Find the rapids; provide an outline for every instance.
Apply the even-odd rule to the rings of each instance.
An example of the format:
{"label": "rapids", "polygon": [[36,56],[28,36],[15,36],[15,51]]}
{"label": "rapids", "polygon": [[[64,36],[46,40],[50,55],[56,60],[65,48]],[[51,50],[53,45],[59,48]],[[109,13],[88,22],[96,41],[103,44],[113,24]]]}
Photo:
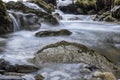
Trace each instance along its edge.
{"label": "rapids", "polygon": [[[110,60],[114,62],[119,64],[120,60],[120,53],[119,55],[120,49],[120,30],[119,32],[120,26],[117,24],[108,23],[102,22],[95,22],[88,19],[88,16],[83,15],[85,16],[79,15],[85,20],[76,20],[70,21],[72,20],[67,20],[67,18],[74,17],[77,15],[74,15],[64,14],[65,20],[61,20],[60,22],[60,26],[50,26],[46,24],[42,24],[40,29],[37,31],[26,31],[24,30],[15,32],[7,36],[9,37],[4,40],[6,40],[6,44],[4,48],[4,50],[1,55],[1,57],[9,61],[13,64],[29,64],[27,61],[27,59],[34,57],[34,54],[44,46],[49,44],[54,43],[58,41],[64,40],[72,42],[77,42],[85,45],[92,49],[94,49],[96,52],[105,56]],[[38,72],[45,76],[47,76],[47,78],[44,80],[59,80],[60,77],[57,77],[60,75],[62,79],[63,80],[70,80],[70,75],[75,74],[79,73],[78,72],[76,72],[80,64],[73,64],[75,65],[69,64],[58,64],[55,66],[48,64],[49,65],[44,65],[45,67],[41,70]],[[66,29],[70,30],[73,34],[70,36],[49,37],[45,37],[39,38],[41,37],[35,37],[35,33],[39,31],[48,30],[59,30],[61,29]],[[65,66],[74,67],[73,71],[72,72],[70,67],[68,70],[68,72],[66,72],[65,67]],[[59,75],[55,76],[57,75],[52,75],[55,77],[49,77],[51,75],[48,73],[55,74],[54,71]],[[79,77],[72,76],[72,78],[77,78]],[[64,76],[60,74],[65,74],[65,76]],[[57,65],[60,65],[58,68]],[[56,67],[55,71],[54,68],[54,67]],[[78,66],[77,68],[74,66]],[[67,73],[69,72],[70,70],[70,73]],[[79,75],[81,74],[77,74]]]}
{"label": "rapids", "polygon": [[[96,51],[96,52],[105,56],[111,61],[118,64],[119,66],[120,60],[120,25],[118,24],[101,22],[93,21],[90,19],[95,15],[81,15],[65,14],[58,10],[52,13],[59,13],[63,18],[63,20],[59,20],[60,24],[59,26],[52,26],[45,24],[42,23],[40,29],[36,31],[27,31],[25,30],[17,31],[8,35],[6,36],[8,37],[2,37],[2,41],[0,41],[1,42],[5,42],[4,46],[3,47],[1,44],[0,49],[3,49],[3,50],[0,55],[0,57],[11,62],[13,64],[31,64],[26,60],[34,57],[34,54],[44,46],[49,44],[54,43],[59,41],[64,40],[72,42],[77,42],[81,44],[83,44],[92,49]],[[79,80],[80,75],[81,76],[78,70],[81,69],[82,65],[83,64],[54,64],[56,65],[50,64],[44,64],[43,66],[44,68],[38,72],[42,74],[42,75],[46,77],[45,80]],[[73,34],[70,36],[48,37],[36,37],[35,34],[36,32],[46,30],[59,30],[61,29],[66,29],[70,30]],[[19,28],[18,24],[16,21],[15,17],[11,14],[9,14],[12,19],[14,23],[14,26],[18,26],[15,28]],[[37,8],[39,9],[37,5],[29,4],[25,6],[29,6],[33,8]],[[29,80],[33,80],[31,75],[27,75],[23,77],[25,77]],[[69,19],[73,18],[78,17],[81,19],[79,20],[71,20]],[[31,79],[29,79],[30,77],[31,76]]]}

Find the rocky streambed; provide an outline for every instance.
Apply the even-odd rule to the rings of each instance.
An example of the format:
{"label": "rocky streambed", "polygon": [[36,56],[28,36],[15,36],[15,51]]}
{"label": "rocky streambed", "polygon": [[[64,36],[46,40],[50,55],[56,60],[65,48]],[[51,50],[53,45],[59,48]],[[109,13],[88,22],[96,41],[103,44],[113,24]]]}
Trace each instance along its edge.
{"label": "rocky streambed", "polygon": [[[32,80],[36,79],[33,77],[38,74],[43,76],[42,79],[47,80],[81,80],[79,79],[84,80],[84,79],[91,80],[96,80],[98,79],[92,77],[94,73],[94,72],[98,71],[105,72],[112,72],[118,79],[119,77],[119,33],[118,29],[116,29],[117,24],[102,23],[87,21],[83,21],[79,20],[81,21],[75,21],[71,22],[67,21],[60,21],[62,22],[62,26],[57,26],[55,27],[44,24],[41,25],[41,29],[37,31],[24,31],[24,30],[10,34],[6,38],[4,35],[3,40],[5,42],[4,46],[2,46],[1,58],[5,60],[10,62],[10,69],[9,66],[5,69],[1,69],[6,73],[3,75],[10,76],[19,76],[15,79],[19,79],[19,77],[22,79]],[[31,71],[27,73],[25,72],[18,72],[19,68],[23,71],[27,71],[25,70],[27,69]],[[96,30],[95,28],[96,26],[100,27]],[[105,27],[107,26],[105,25],[109,26],[109,29]],[[11,71],[6,71],[8,70],[6,69],[10,70],[11,69]],[[86,27],[85,28],[86,25],[90,25]],[[67,35],[65,35],[69,33],[71,34]],[[13,65],[11,68],[11,63]],[[18,68],[18,66],[22,66],[20,67]],[[35,66],[35,70],[33,67]],[[39,35],[35,35],[38,34],[39,32]],[[34,69],[33,71],[30,70]],[[62,31],[64,32],[59,32]],[[27,66],[29,67],[24,67]]]}
{"label": "rocky streambed", "polygon": [[[62,13],[67,9],[73,8],[72,6],[69,8],[65,8],[65,6],[70,6],[72,3],[72,1],[61,1],[56,5],[55,1],[53,2],[46,0],[46,2],[42,0],[38,0],[34,1],[32,0],[27,2],[11,2],[5,3],[8,10],[6,10],[5,6],[2,8],[8,12],[3,16],[10,16],[6,18],[9,18],[11,23],[9,28],[7,28],[6,24],[2,31],[7,29],[14,33],[7,34],[9,31],[5,31],[6,34],[0,36],[0,79],[5,80],[103,80],[107,78],[114,80],[120,79],[120,53],[119,55],[120,49],[120,28],[119,24],[102,22],[94,21],[92,20],[95,15],[82,15],[68,14]],[[86,14],[91,13],[96,13],[93,6],[92,7],[93,10],[84,11]],[[77,9],[77,14],[80,10],[81,6],[78,6],[74,9]],[[91,5],[87,5],[82,8],[86,10],[88,6],[95,5],[91,3]],[[57,10],[53,9],[57,6]],[[69,5],[63,5],[67,3]],[[71,10],[67,10],[68,13]],[[100,19],[97,16],[96,19]],[[5,17],[2,19],[6,19]],[[3,23],[2,26],[3,28]]]}

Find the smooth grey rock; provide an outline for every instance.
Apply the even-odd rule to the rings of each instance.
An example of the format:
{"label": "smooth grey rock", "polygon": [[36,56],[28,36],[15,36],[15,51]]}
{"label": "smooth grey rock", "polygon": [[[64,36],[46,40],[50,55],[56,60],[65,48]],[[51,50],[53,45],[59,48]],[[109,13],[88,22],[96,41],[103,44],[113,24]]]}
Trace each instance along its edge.
{"label": "smooth grey rock", "polygon": [[107,59],[103,56],[99,54],[98,54],[92,50],[81,44],[69,42],[63,41],[58,42],[53,44],[48,45],[44,47],[36,53],[34,58],[33,61],[35,64],[39,66],[42,63],[47,63],[45,62],[50,63],[84,63],[90,65],[95,65],[99,70],[104,71],[109,71],[114,73],[115,74],[119,74],[120,72],[120,68],[114,64],[112,63]]}

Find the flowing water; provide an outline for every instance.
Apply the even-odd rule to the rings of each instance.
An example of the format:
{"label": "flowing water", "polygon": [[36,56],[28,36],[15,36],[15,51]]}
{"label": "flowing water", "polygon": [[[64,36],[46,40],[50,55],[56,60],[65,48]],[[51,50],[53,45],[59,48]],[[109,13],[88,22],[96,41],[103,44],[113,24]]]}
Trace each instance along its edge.
{"label": "flowing water", "polygon": [[[120,25],[111,23],[100,22],[92,21],[91,18],[94,15],[89,16],[83,15],[79,15],[65,14],[58,10],[55,11],[61,14],[60,15],[63,17],[63,20],[59,20],[60,24],[59,26],[51,26],[46,24],[42,24],[40,29],[36,31],[27,31],[23,30],[15,32],[11,34],[9,34],[7,38],[3,38],[2,41],[5,41],[5,45],[1,48],[3,49],[4,47],[4,49],[1,53],[0,57],[5,59],[9,61],[13,64],[29,64],[27,61],[27,59],[35,57],[34,56],[34,54],[44,46],[49,44],[54,43],[59,41],[64,40],[72,42],[77,42],[85,45],[92,49],[94,49],[96,52],[105,56],[110,60],[114,62],[119,64],[120,60]],[[45,80],[80,80],[78,79],[84,75],[80,75],[80,71],[83,67],[83,65],[81,64],[44,64],[43,66],[44,68],[38,72],[41,73],[44,77],[45,75]],[[67,29],[71,31],[73,35],[69,36],[50,37],[36,37],[35,34],[36,32],[46,30],[59,30],[61,29]],[[20,28],[19,27],[19,26],[16,18],[11,14],[9,14],[13,21],[14,26],[15,30]],[[32,77],[32,75],[26,75],[25,77],[29,80],[33,80]],[[34,8],[38,8],[39,9],[36,5],[30,4],[25,5],[28,6],[33,5],[30,7]],[[71,20],[72,18],[76,18],[76,17],[80,19],[78,20]]]}
{"label": "flowing water", "polygon": [[20,30],[20,25],[16,18],[14,17],[12,13],[9,13],[9,15],[11,18],[13,22],[14,30],[15,31]]}
{"label": "flowing water", "polygon": [[[14,64],[25,64],[29,62],[25,61],[29,58],[35,57],[34,56],[34,54],[44,46],[49,44],[54,43],[58,41],[64,40],[73,42],[77,42],[85,45],[93,49],[97,52],[103,55],[104,55],[112,61],[118,63],[119,63],[120,59],[120,37],[120,30],[119,32],[120,27],[118,24],[114,24],[101,22],[95,22],[88,19],[88,16],[85,16],[87,17],[81,15],[81,18],[84,17],[82,20],[74,20],[72,21],[67,19],[76,15],[70,16],[68,14],[64,14],[64,18],[66,15],[66,19],[60,21],[60,26],[50,26],[46,24],[42,24],[40,29],[37,31],[27,31],[23,30],[21,31],[15,32],[9,35],[9,36],[6,40],[6,45],[4,51],[3,53],[2,51],[1,57],[4,58]],[[60,80],[70,80],[70,78],[73,80],[77,78],[79,80],[80,74],[77,73],[79,73],[78,70],[81,66],[80,64],[57,64],[53,66],[54,65],[50,64],[46,66],[45,65],[43,69],[38,72],[42,74],[42,75],[47,76],[45,80],[59,80],[60,77]],[[50,37],[45,37],[39,38],[41,37],[35,37],[35,33],[39,31],[48,30],[59,30],[62,29],[67,29],[71,31],[73,35],[69,36]],[[75,74],[76,74],[76,76],[72,75]]]}

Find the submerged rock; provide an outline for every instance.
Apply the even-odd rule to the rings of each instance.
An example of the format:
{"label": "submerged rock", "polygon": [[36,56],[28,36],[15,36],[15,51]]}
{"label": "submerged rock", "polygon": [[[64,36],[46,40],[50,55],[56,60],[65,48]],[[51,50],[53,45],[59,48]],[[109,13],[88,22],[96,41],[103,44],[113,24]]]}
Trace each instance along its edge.
{"label": "submerged rock", "polygon": [[22,73],[30,73],[35,72],[40,69],[32,65],[11,65],[9,62],[4,60],[5,59],[0,59],[0,70],[1,70],[0,74],[7,74],[7,72],[11,72]]}
{"label": "submerged rock", "polygon": [[120,72],[119,66],[118,68],[115,64],[112,63],[107,59],[103,56],[100,55],[96,53],[92,50],[81,44],[69,42],[63,41],[58,42],[53,44],[48,45],[44,47],[36,53],[34,58],[33,61],[35,64],[39,66],[42,63],[84,63],[90,65],[95,65],[99,70],[104,71],[109,71],[114,73],[115,74],[119,74]]}
{"label": "submerged rock", "polygon": [[64,36],[71,35],[73,33],[65,29],[62,30],[56,31],[47,30],[49,31],[41,31],[36,33],[35,35],[39,37],[43,37],[56,36]]}
{"label": "submerged rock", "polygon": [[58,13],[54,13],[53,16],[58,20],[62,20],[63,19],[61,15]]}
{"label": "submerged rock", "polygon": [[42,75],[38,74],[35,76],[35,80],[44,80],[44,77]]}
{"label": "submerged rock", "polygon": [[30,73],[35,72],[39,70],[40,69],[34,66],[28,65],[16,65],[15,68],[16,68],[16,72],[21,73]]}
{"label": "submerged rock", "polygon": [[12,22],[7,12],[7,10],[5,4],[1,1],[3,0],[0,0],[0,35],[3,34],[5,34],[13,31],[13,29],[11,25]]}

